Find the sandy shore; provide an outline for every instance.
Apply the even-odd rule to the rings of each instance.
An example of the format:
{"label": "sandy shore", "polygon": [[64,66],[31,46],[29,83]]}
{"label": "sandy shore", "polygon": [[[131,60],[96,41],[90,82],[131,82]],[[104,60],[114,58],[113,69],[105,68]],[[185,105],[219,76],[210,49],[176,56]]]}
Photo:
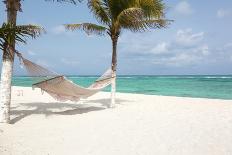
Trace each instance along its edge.
{"label": "sandy shore", "polygon": [[109,102],[109,93],[102,92],[88,99],[78,103],[70,103],[72,102],[61,103],[57,102],[45,93],[42,95],[38,88],[33,92],[31,88],[17,87],[13,87],[13,91],[11,118],[12,116],[12,124],[6,125],[0,123],[0,154],[3,155],[100,155],[167,155],[171,154],[180,155],[232,155],[232,100],[226,100],[198,99],[191,98],[173,97],[117,93],[117,107],[112,109],[107,109],[106,106]]}

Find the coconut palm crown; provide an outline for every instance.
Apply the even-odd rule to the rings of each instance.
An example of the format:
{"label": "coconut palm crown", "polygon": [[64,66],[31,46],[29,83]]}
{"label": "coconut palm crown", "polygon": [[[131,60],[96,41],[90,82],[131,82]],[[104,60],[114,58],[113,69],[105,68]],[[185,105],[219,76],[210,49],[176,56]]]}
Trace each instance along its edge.
{"label": "coconut palm crown", "polygon": [[[88,0],[88,6],[94,15],[98,22],[103,25],[99,25],[91,23],[69,24],[65,24],[66,29],[71,30],[82,29],[88,34],[94,33],[100,35],[108,34],[112,41],[113,50],[112,55],[112,77],[116,77],[117,55],[117,46],[118,38],[123,28],[134,32],[141,32],[145,31],[150,28],[158,28],[158,29],[166,27],[172,20],[166,20],[164,10],[165,12],[165,6],[162,0]],[[111,84],[111,91],[115,91],[114,84]],[[114,99],[110,102],[114,103]]]}

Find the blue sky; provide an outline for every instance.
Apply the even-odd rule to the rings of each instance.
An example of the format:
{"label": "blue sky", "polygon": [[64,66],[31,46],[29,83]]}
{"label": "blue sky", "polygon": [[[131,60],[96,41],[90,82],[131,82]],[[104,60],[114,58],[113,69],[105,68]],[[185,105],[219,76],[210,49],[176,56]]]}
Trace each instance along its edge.
{"label": "blue sky", "polygon": [[[166,29],[156,30],[150,30],[144,33],[134,33],[124,30],[121,35],[118,47],[118,74],[168,75],[173,74],[232,74],[232,0],[226,0],[215,1],[207,0],[199,1],[193,0],[164,0],[168,7],[166,17],[175,21]],[[96,22],[93,16],[87,8],[85,3],[74,5],[66,3],[59,3],[47,2],[44,0],[24,0],[22,3],[23,12],[18,14],[18,24],[37,24],[42,26],[46,29],[46,33],[34,40],[29,39],[26,45],[20,44],[16,46],[25,56],[33,61],[51,69],[57,72],[65,74],[80,75],[100,74],[111,65],[111,39],[107,36],[88,36],[83,32],[79,31],[75,32],[69,32],[64,29],[62,25],[67,23]],[[6,19],[5,7],[3,3],[0,3],[0,22],[3,23]],[[15,74],[24,74],[24,71],[18,67],[18,63],[16,60]]]}

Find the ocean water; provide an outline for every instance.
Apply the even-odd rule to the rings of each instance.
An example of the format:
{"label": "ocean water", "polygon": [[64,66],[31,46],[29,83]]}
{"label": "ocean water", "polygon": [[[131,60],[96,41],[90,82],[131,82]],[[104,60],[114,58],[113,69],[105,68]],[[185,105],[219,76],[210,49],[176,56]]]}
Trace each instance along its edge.
{"label": "ocean water", "polygon": [[[209,75],[204,75],[200,76],[119,76],[117,79],[117,91],[119,92],[132,93],[149,94],[170,96],[191,97],[203,98],[224,99],[232,99],[232,75],[220,75],[215,76]],[[69,79],[78,84],[84,86],[88,86],[97,79],[97,76],[68,76]],[[30,86],[33,84],[33,80],[29,77],[20,76],[22,77],[13,77],[13,85],[18,86]],[[110,87],[108,87],[103,91],[110,91]]]}

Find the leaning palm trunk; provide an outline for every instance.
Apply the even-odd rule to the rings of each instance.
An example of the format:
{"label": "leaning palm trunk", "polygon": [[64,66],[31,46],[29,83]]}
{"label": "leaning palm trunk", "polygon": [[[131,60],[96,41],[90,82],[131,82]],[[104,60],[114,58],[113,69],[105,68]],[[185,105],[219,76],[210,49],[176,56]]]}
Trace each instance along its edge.
{"label": "leaning palm trunk", "polygon": [[[11,44],[11,47],[13,48],[5,48],[5,50],[3,52],[2,66],[1,81],[1,89],[0,109],[0,122],[5,123],[9,123],[10,121],[10,112],[11,92],[11,82],[13,70],[14,58],[14,52],[15,42],[14,40]],[[18,0],[8,0],[6,1],[7,11],[7,22],[12,24],[16,25],[17,10],[19,9],[20,3],[19,5],[20,1]]]}
{"label": "leaning palm trunk", "polygon": [[116,85],[116,77],[117,61],[117,42],[118,38],[116,37],[112,37],[112,44],[113,48],[112,57],[112,75],[113,79],[112,77],[111,88],[111,102],[110,107],[114,107],[115,105],[115,101]]}

